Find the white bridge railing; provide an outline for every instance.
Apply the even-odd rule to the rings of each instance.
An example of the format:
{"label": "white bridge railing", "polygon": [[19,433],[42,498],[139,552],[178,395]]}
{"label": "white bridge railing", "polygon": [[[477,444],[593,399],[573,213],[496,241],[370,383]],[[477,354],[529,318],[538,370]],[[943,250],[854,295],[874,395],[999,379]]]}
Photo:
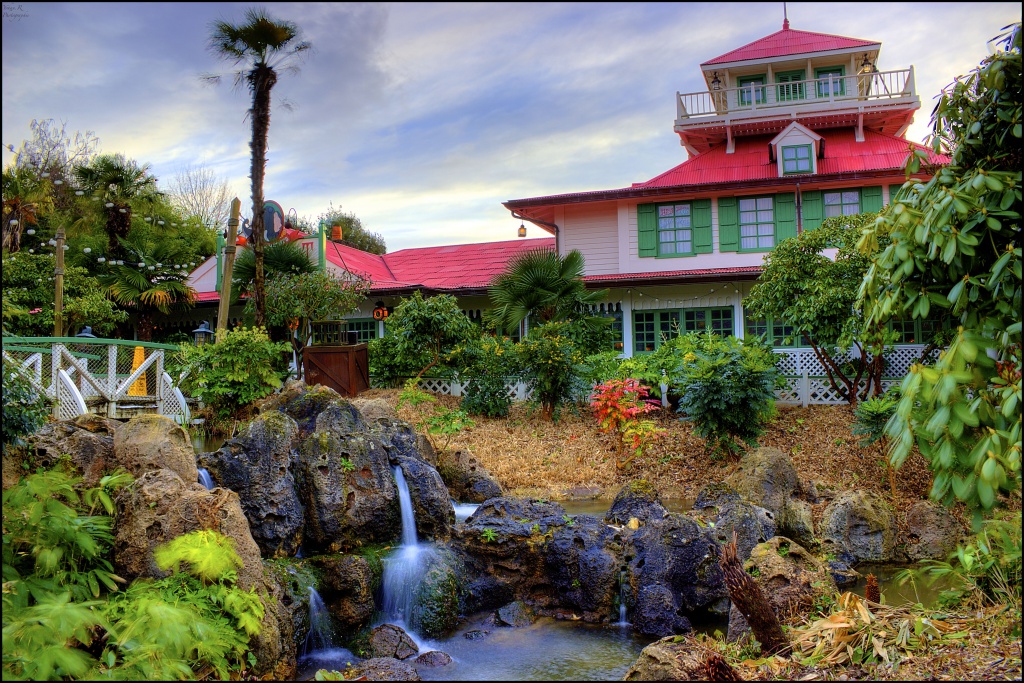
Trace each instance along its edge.
{"label": "white bridge railing", "polygon": [[177,346],[125,340],[79,338],[41,338],[3,337],[3,359],[24,376],[38,392],[50,401],[55,419],[70,419],[88,412],[100,413],[112,418],[124,418],[142,412],[162,414],[187,425],[191,418],[187,400],[164,370],[165,352],[177,350]]}

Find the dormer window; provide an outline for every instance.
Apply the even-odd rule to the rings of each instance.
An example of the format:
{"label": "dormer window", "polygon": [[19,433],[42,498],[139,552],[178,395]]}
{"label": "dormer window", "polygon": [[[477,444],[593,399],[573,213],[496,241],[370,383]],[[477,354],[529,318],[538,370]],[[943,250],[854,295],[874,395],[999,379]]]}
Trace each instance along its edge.
{"label": "dormer window", "polygon": [[812,161],[812,144],[781,146],[781,154],[783,174],[806,174],[813,172]]}
{"label": "dormer window", "polygon": [[777,163],[779,176],[803,174],[813,174],[817,172],[816,161],[822,154],[824,141],[822,137],[810,129],[797,122],[793,122],[774,138],[770,143],[770,158]]}

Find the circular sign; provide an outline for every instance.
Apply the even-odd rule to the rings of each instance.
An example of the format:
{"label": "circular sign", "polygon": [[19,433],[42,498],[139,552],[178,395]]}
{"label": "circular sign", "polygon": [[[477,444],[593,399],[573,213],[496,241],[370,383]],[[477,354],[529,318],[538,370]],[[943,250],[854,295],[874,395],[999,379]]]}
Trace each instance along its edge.
{"label": "circular sign", "polygon": [[[264,238],[266,243],[270,243],[274,242],[282,236],[285,224],[285,216],[282,208],[277,202],[268,200],[264,202],[264,210],[263,214],[264,222]],[[247,220],[242,222],[241,229],[241,233],[248,241],[252,236],[252,224]]]}
{"label": "circular sign", "polygon": [[389,314],[387,307],[376,307],[373,311],[373,318],[376,320],[383,320],[387,318]]}

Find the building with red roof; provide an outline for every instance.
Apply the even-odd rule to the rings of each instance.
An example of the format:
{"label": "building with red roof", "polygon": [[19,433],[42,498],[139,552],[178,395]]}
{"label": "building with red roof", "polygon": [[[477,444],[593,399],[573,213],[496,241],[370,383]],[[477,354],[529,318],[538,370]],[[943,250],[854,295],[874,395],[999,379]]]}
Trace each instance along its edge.
{"label": "building with red roof", "polygon": [[[915,151],[925,149],[903,137],[921,103],[915,91],[913,66],[880,71],[877,66],[881,45],[876,41],[791,29],[787,19],[779,31],[701,63],[706,91],[675,94],[677,115],[673,127],[689,159],[647,180],[619,188],[509,200],[503,204],[516,217],[535,224],[554,236],[558,253],[579,250],[585,256],[588,287],[609,289],[606,307],[618,320],[625,355],[655,350],[668,335],[706,329],[742,336],[749,331],[766,334],[775,345],[784,344],[785,321],[751,320],[742,303],[762,270],[763,259],[781,240],[818,227],[826,217],[879,211],[905,182],[905,163]],[[928,152],[925,167],[948,163],[948,158]]]}

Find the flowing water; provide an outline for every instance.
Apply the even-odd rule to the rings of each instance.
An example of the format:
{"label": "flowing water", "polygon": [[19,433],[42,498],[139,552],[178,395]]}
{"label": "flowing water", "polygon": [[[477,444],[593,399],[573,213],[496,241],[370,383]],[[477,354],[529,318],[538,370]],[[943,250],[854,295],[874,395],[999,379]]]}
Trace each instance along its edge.
{"label": "flowing water", "polygon": [[626,571],[620,572],[619,583],[620,590],[619,595],[619,620],[614,624],[615,626],[626,627],[631,626],[627,619],[627,604],[628,576]]}
{"label": "flowing water", "polygon": [[391,623],[402,627],[418,642],[417,637],[407,626],[407,620],[411,613],[416,590],[419,585],[426,567],[434,554],[433,548],[427,544],[420,544],[417,537],[414,513],[409,489],[401,468],[396,466],[393,471],[398,490],[401,516],[401,546],[385,560],[381,588],[381,623]]}
{"label": "flowing water", "polygon": [[215,485],[207,469],[203,468],[198,468],[198,482],[202,484],[205,488],[209,490],[213,489]]}

